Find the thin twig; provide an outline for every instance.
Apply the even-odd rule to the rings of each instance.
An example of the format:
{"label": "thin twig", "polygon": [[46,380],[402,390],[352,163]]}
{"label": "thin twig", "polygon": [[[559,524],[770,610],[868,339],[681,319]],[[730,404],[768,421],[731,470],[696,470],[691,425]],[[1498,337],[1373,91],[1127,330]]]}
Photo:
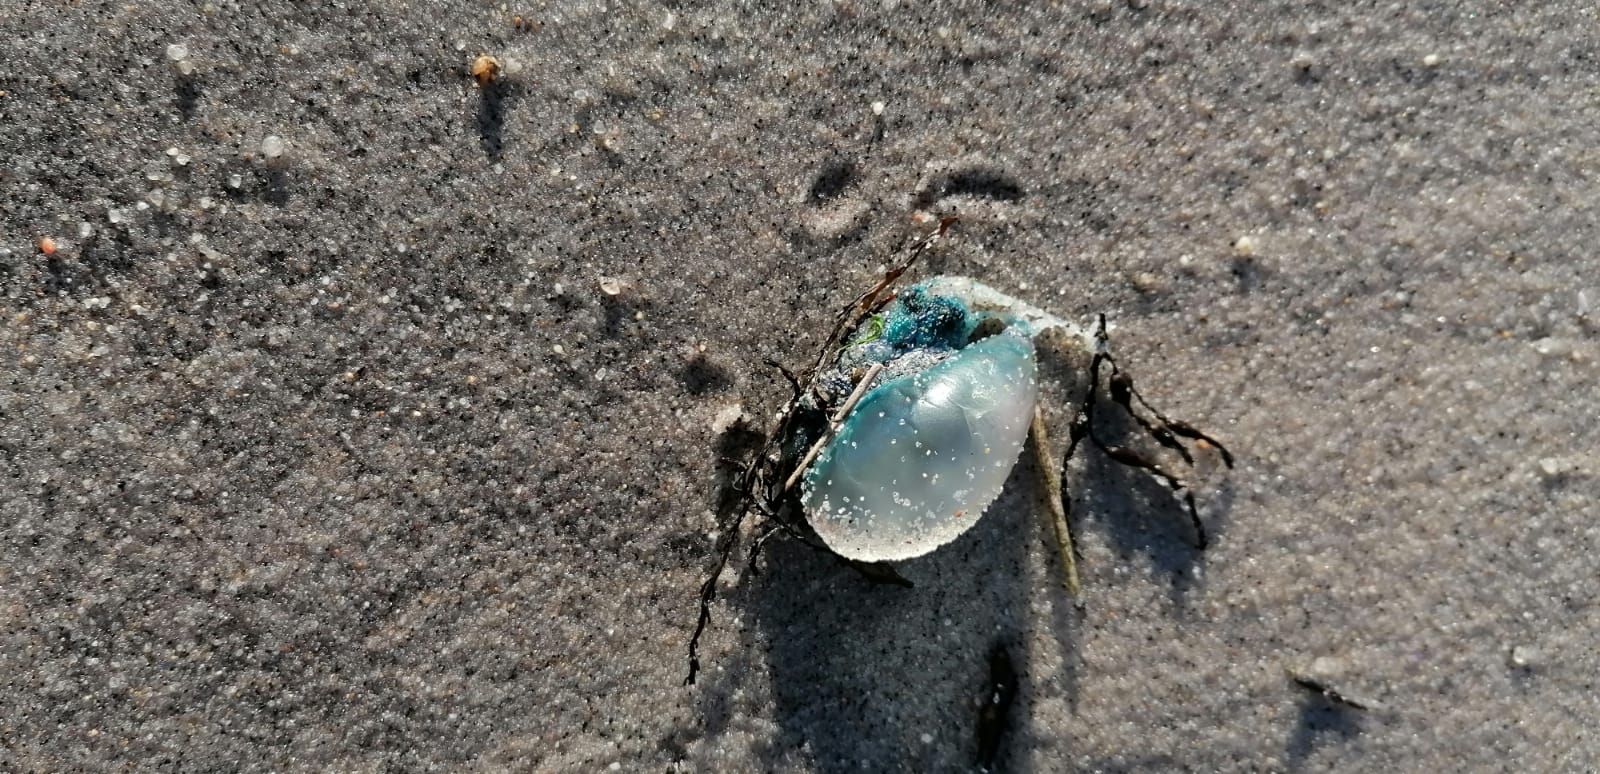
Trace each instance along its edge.
{"label": "thin twig", "polygon": [[908,257],[900,264],[889,269],[876,285],[861,294],[837,314],[833,328],[823,345],[811,373],[813,379],[837,353],[834,348],[835,344],[847,330],[853,328],[860,316],[870,311],[880,303],[894,297],[881,298],[882,294],[887,290],[919,260],[925,251],[941,240],[958,220],[957,216],[952,215],[941,218],[935,230],[919,239],[911,246]]}
{"label": "thin twig", "polygon": [[1033,417],[1030,435],[1035,456],[1035,462],[1044,480],[1057,547],[1062,562],[1064,585],[1070,596],[1078,597],[1081,591],[1076,561],[1076,553],[1063,501],[1060,472],[1055,466],[1054,456],[1041,410],[1036,405]]}
{"label": "thin twig", "polygon": [[845,419],[864,395],[874,379],[884,367],[884,363],[874,363],[857,385],[846,401],[831,419],[828,430],[808,451],[786,481],[780,493],[786,492],[795,485],[822,449],[837,433]]}

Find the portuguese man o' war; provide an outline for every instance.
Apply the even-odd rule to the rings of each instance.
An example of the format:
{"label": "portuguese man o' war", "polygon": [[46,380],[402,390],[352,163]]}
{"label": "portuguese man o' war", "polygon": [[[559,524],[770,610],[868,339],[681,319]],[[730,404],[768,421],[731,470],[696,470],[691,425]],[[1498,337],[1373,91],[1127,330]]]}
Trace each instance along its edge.
{"label": "portuguese man o' war", "polygon": [[[739,539],[739,526],[752,511],[767,518],[767,526],[749,549],[752,566],[764,540],[785,535],[834,554],[870,579],[911,585],[885,563],[926,555],[966,533],[996,500],[1024,448],[1032,447],[1043,479],[1066,589],[1076,595],[1079,586],[1062,476],[1079,445],[1090,445],[1118,464],[1143,470],[1167,485],[1186,505],[1198,548],[1205,548],[1206,532],[1188,484],[1151,454],[1102,439],[1095,420],[1097,409],[1113,403],[1142,432],[1189,467],[1195,463],[1190,447],[1214,449],[1229,468],[1233,457],[1219,441],[1188,424],[1165,417],[1145,400],[1110,352],[1105,317],[1091,330],[972,279],[939,275],[894,292],[893,283],[944,233],[951,220],[914,246],[909,259],[842,311],[813,367],[798,375],[773,362],[795,390],[761,449],[728,477],[732,506],[721,523],[716,562],[701,588],[699,618],[689,644],[689,684],[699,671],[698,642],[709,621],[719,579]],[[1054,456],[1041,407],[1036,345],[1052,336],[1051,344],[1088,355],[1088,385],[1072,417],[1066,453]]]}
{"label": "portuguese man o' war", "polygon": [[[1094,339],[1062,320],[964,277],[937,277],[906,289],[883,311],[864,323],[865,334],[855,339],[841,355],[834,372],[848,372],[864,362],[884,363],[883,376],[866,394],[805,474],[801,499],[809,524],[829,549],[849,559],[872,562],[901,560],[923,555],[951,541],[970,528],[998,496],[1027,439],[1039,393],[1033,337],[1048,329],[1062,329],[1083,336],[1091,347]],[[969,342],[975,329],[989,319],[1002,325],[997,333]],[[825,373],[823,381],[841,376]]]}

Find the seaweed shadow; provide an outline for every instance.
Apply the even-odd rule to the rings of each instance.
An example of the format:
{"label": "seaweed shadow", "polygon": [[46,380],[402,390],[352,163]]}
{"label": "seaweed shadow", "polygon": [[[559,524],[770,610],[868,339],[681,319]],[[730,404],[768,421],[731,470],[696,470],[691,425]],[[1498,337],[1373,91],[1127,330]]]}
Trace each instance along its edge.
{"label": "seaweed shadow", "polygon": [[[1186,613],[1189,598],[1203,582],[1203,575],[1197,571],[1203,562],[1205,549],[1196,546],[1200,536],[1195,534],[1181,498],[1155,476],[1114,461],[1093,446],[1081,451],[1084,456],[1080,506],[1083,512],[1099,514],[1115,551],[1121,556],[1139,552],[1169,581],[1169,596],[1177,613]],[[1226,533],[1227,518],[1234,499],[1231,486],[1225,483],[1218,490],[1200,489],[1195,495],[1209,542],[1213,543]],[[1127,439],[1130,444],[1151,448],[1156,445],[1123,412],[1109,411],[1099,418],[1100,431],[1109,439]],[[1173,456],[1168,468],[1194,486],[1196,477]],[[1197,449],[1195,458],[1204,465],[1203,457],[1215,452]]]}
{"label": "seaweed shadow", "polygon": [[1170,599],[1178,613],[1186,610],[1189,598],[1201,581],[1196,569],[1203,560],[1203,550],[1196,547],[1187,515],[1168,489],[1148,474],[1115,463],[1096,450],[1090,449],[1084,464],[1082,511],[1096,514],[1115,552],[1120,556],[1140,553],[1168,582]]}

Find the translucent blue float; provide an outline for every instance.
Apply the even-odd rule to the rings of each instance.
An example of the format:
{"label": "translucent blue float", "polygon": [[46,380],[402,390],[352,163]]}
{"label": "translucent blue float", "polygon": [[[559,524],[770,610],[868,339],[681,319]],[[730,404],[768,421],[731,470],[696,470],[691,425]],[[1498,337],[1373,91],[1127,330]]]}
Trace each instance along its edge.
{"label": "translucent blue float", "polygon": [[921,556],[955,539],[971,527],[998,496],[1027,439],[1039,394],[1033,338],[1049,330],[1061,330],[1094,347],[1095,337],[1079,327],[975,281],[961,277],[935,277],[904,290],[886,310],[868,320],[821,383],[844,383],[865,365],[875,364],[878,376],[805,473],[801,497],[808,522],[826,545],[841,556],[862,561],[892,561]]}

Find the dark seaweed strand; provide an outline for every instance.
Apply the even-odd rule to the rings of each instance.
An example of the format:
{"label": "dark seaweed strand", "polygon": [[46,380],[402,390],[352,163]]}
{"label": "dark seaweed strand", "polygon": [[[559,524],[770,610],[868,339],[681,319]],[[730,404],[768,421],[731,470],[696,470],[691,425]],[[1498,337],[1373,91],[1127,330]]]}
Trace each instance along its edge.
{"label": "dark seaweed strand", "polygon": [[[1183,501],[1195,532],[1197,548],[1203,550],[1209,545],[1207,535],[1192,492],[1184,482],[1144,453],[1122,446],[1105,443],[1095,430],[1094,416],[1101,379],[1101,366],[1108,363],[1111,368],[1107,389],[1113,400],[1148,434],[1161,445],[1179,450],[1186,463],[1192,467],[1194,458],[1175,436],[1203,440],[1217,447],[1231,469],[1232,457],[1221,444],[1186,424],[1171,422],[1151,406],[1134,390],[1131,378],[1123,373],[1108,349],[1109,339],[1105,314],[1100,314],[1097,328],[1095,352],[1091,360],[1089,385],[1081,408],[1072,426],[1070,444],[1063,461],[1063,470],[1081,440],[1086,436],[1093,445],[1118,464],[1143,470],[1162,481]],[[1135,399],[1156,417],[1160,425],[1154,425],[1136,412],[1131,404]],[[1063,499],[1069,496],[1064,487]]]}
{"label": "dark seaweed strand", "polygon": [[[787,476],[781,475],[782,443],[792,428],[796,408],[806,392],[814,388],[817,377],[836,350],[839,340],[861,317],[892,297],[880,298],[881,294],[911,268],[931,246],[941,239],[958,218],[952,215],[941,219],[936,229],[913,244],[907,259],[887,272],[879,283],[844,307],[836,317],[834,326],[811,368],[801,378],[774,361],[768,360],[790,384],[793,394],[780,413],[775,429],[755,458],[746,464],[737,478],[738,501],[728,519],[722,525],[716,549],[717,558],[699,592],[699,607],[696,625],[688,646],[689,670],[683,685],[693,685],[700,670],[699,643],[711,619],[711,606],[716,598],[716,587],[736,545],[743,520],[752,509],[759,511],[786,532],[799,538],[809,546],[823,550],[777,515],[774,501],[782,495],[773,493],[771,482],[784,480]],[[770,532],[760,537],[750,551],[750,561],[753,566],[762,542],[771,536]]]}
{"label": "dark seaweed strand", "polygon": [[695,629],[688,646],[689,670],[683,685],[694,685],[700,668],[698,649],[699,641],[710,620],[711,615],[710,608],[716,597],[716,586],[736,544],[738,532],[746,515],[750,511],[753,487],[760,462],[767,456],[765,446],[760,455],[746,464],[739,476],[738,490],[740,497],[723,532],[718,537],[717,558],[709,575],[700,587],[698,616]]}
{"label": "dark seaweed strand", "polygon": [[951,226],[958,222],[958,215],[942,217],[934,231],[918,239],[909,249],[909,255],[902,263],[888,270],[875,286],[859,296],[837,314],[833,328],[821,349],[811,372],[812,379],[823,370],[827,363],[838,354],[837,343],[841,341],[846,332],[854,329],[862,318],[893,298],[893,294],[883,295],[886,291],[919,261],[925,251],[943,238]]}
{"label": "dark seaweed strand", "polygon": [[1124,373],[1114,370],[1112,388],[1114,398],[1120,388],[1126,392],[1120,400],[1131,416],[1134,412],[1126,397],[1130,396],[1161,424],[1157,430],[1136,415],[1135,419],[1163,445],[1179,449],[1189,463],[1194,464],[1186,449],[1175,441],[1168,442],[1172,435],[1203,442],[1217,450],[1227,468],[1232,469],[1234,465],[1233,455],[1220,441],[1185,422],[1168,418],[1149,403],[1134,385],[1131,378]]}

